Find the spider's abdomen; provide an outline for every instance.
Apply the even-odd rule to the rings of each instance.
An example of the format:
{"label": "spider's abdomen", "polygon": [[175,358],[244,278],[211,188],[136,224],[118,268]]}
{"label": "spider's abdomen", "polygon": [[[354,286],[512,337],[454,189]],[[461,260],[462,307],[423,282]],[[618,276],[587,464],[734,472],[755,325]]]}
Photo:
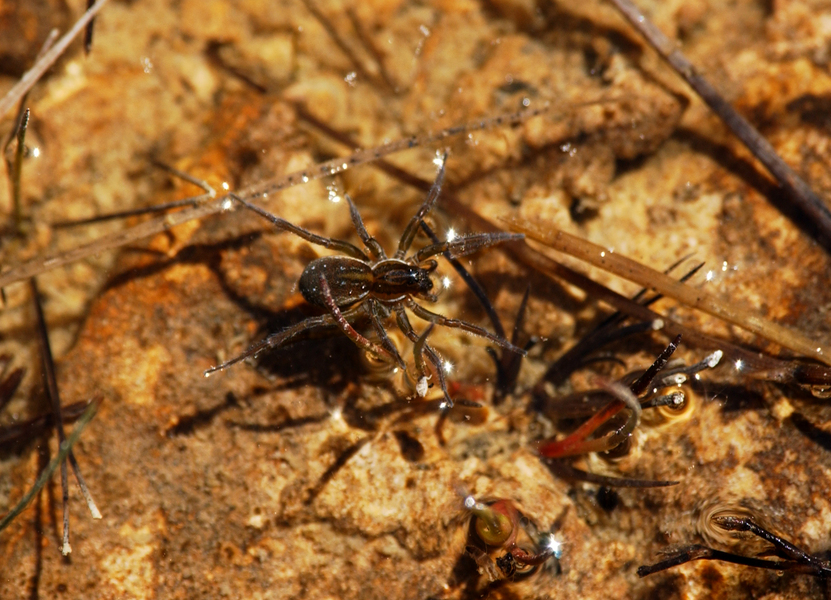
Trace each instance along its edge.
{"label": "spider's abdomen", "polygon": [[315,259],[307,265],[299,280],[299,288],[302,295],[310,304],[324,308],[327,306],[320,287],[320,276],[324,276],[330,289],[333,300],[338,307],[350,306],[366,297],[372,289],[373,273],[371,266],[367,263],[358,259],[344,256],[332,256]]}
{"label": "spider's abdomen", "polygon": [[379,262],[372,267],[373,280],[371,289],[373,296],[377,297],[382,300],[395,300],[407,295],[415,295],[429,293],[433,286],[429,270],[397,259],[386,259]]}

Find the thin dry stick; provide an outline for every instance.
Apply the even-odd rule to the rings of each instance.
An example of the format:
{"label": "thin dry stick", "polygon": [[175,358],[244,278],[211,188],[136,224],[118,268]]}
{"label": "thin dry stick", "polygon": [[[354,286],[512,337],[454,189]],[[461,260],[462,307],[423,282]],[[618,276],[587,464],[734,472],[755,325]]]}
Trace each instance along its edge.
{"label": "thin dry stick", "polygon": [[86,26],[92,19],[104,6],[108,0],[98,0],[49,51],[40,58],[30,70],[26,72],[20,80],[0,101],[0,120],[4,117],[11,108],[15,106],[65,50],[73,40]]}
{"label": "thin dry stick", "polygon": [[703,76],[698,73],[694,66],[662,32],[642,14],[630,0],[609,0],[653,47],[685,80],[693,89],[758,159],[776,179],[791,199],[799,208],[819,229],[827,244],[831,244],[831,213],[826,205],[813,191],[804,180],[785,163],[770,143],[741,115],[733,108]]}
{"label": "thin dry stick", "polygon": [[325,14],[319,10],[315,3],[310,0],[301,0],[307,9],[315,18],[325,30],[332,40],[344,54],[352,64],[357,72],[364,78],[369,81],[379,81],[365,67],[362,61],[360,60],[346,41],[340,34]]}
{"label": "thin dry stick", "polygon": [[[266,199],[270,194],[317,179],[334,175],[359,165],[374,161],[391,154],[443,140],[455,136],[507,125],[518,124],[551,111],[551,106],[547,106],[494,117],[486,118],[433,133],[412,136],[374,148],[358,151],[348,157],[332,159],[305,170],[295,172],[242,189],[237,195],[246,200]],[[153,219],[128,229],[103,236],[88,244],[50,256],[36,258],[13,267],[0,275],[0,289],[41,273],[109,249],[120,247],[161,232],[189,221],[205,217],[231,208],[233,204],[228,195],[216,199],[208,193],[188,199],[194,206]],[[600,100],[581,103],[560,114],[562,119],[574,109],[604,102]]]}
{"label": "thin dry stick", "polygon": [[524,233],[529,237],[556,250],[580,259],[614,274],[675,299],[682,303],[736,325],[807,357],[815,358],[831,365],[831,357],[813,342],[800,334],[780,325],[766,320],[733,304],[724,303],[710,293],[689,286],[633,260],[583,239],[564,232],[547,223],[544,229],[538,225],[522,219],[514,219],[508,222],[512,230]]}
{"label": "thin dry stick", "polygon": [[345,11],[359,39],[375,61],[382,79],[385,84],[393,93],[397,92],[399,87],[395,82],[390,73],[385,67],[383,54],[375,44],[372,38],[367,30],[352,7],[347,7]]}

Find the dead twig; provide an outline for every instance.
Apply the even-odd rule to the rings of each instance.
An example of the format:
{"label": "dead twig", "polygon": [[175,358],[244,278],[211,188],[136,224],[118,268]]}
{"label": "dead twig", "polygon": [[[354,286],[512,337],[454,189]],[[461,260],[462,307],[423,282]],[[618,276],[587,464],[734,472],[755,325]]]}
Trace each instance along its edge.
{"label": "dead twig", "polygon": [[773,147],[748,120],[736,111],[667,37],[629,0],[609,0],[615,7],[647,41],[676,71],[766,168],[770,172],[800,211],[818,228],[826,249],[831,248],[831,211],[802,178],[784,162]]}

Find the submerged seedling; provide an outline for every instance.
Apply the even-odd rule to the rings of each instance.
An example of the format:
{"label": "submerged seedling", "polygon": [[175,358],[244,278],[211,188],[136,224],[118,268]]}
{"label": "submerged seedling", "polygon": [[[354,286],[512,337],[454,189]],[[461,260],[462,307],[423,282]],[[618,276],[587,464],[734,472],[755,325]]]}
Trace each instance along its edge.
{"label": "submerged seedling", "polygon": [[726,531],[739,531],[748,532],[770,544],[772,548],[771,553],[782,558],[778,560],[771,560],[728,552],[697,544],[666,552],[667,558],[655,564],[638,567],[638,576],[643,577],[696,560],[716,560],[756,568],[772,570],[779,572],[791,572],[814,576],[824,580],[831,578],[831,561],[816,555],[809,554],[786,539],[767,530],[754,522],[750,517],[719,516],[712,519],[718,527]]}
{"label": "submerged seedling", "polygon": [[464,506],[471,516],[471,531],[468,542],[467,552],[475,561],[481,573],[486,574],[491,582],[503,579],[512,579],[519,574],[525,574],[552,558],[559,558],[561,551],[561,543],[553,536],[548,534],[533,542],[536,549],[530,552],[521,546],[519,535],[522,529],[520,512],[511,500],[501,498],[486,502],[479,501],[469,494],[464,500]]}

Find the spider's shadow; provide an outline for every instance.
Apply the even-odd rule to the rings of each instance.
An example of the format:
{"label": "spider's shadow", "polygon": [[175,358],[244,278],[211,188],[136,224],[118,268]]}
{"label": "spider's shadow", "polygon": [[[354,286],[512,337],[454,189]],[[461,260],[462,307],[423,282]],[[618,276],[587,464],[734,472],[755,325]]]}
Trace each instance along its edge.
{"label": "spider's shadow", "polygon": [[[289,380],[287,387],[298,387],[304,385],[333,386],[335,391],[354,378],[354,373],[363,371],[359,351],[350,340],[342,335],[336,327],[318,328],[300,335],[297,339],[282,347],[264,351],[255,362],[256,367],[269,377]],[[134,280],[153,276],[176,264],[201,264],[207,267],[216,278],[225,297],[241,310],[262,323],[256,335],[245,343],[250,345],[272,333],[295,324],[304,319],[322,312],[307,304],[293,309],[277,310],[257,304],[238,292],[222,266],[223,253],[236,250],[256,242],[263,232],[255,231],[235,236],[229,239],[210,244],[193,244],[182,249],[175,256],[118,274],[107,283],[106,288],[112,289]]]}

